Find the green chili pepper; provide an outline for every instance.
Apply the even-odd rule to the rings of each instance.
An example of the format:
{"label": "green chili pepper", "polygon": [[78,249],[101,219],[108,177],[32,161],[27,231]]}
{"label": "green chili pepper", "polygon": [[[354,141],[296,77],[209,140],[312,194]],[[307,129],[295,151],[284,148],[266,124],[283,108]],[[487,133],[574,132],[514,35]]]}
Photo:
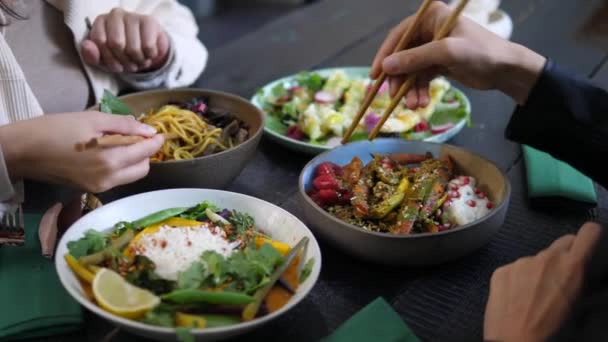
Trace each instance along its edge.
{"label": "green chili pepper", "polygon": [[307,245],[309,240],[308,237],[304,237],[285,255],[283,263],[274,272],[269,278],[268,283],[263,287],[257,290],[254,296],[255,300],[246,305],[242,313],[242,320],[247,321],[252,320],[257,314],[264,299],[277,281],[294,259]]}
{"label": "green chili pepper", "polygon": [[223,291],[207,291],[195,289],[183,289],[179,290],[176,290],[161,296],[165,300],[179,304],[198,303],[202,303],[226,305],[244,305],[250,303],[254,300],[254,297],[243,293]]}
{"label": "green chili pepper", "polygon": [[144,217],[132,222],[132,224],[136,229],[140,230],[144,228],[158,223],[170,218],[178,215],[188,210],[190,208],[182,207],[172,208],[162,210]]}
{"label": "green chili pepper", "polygon": [[135,234],[132,229],[127,230],[110,244],[110,245],[99,252],[89,255],[82,257],[79,261],[84,265],[98,264],[102,262],[107,258],[112,257],[112,251],[118,250],[119,251],[121,250],[134,238]]}

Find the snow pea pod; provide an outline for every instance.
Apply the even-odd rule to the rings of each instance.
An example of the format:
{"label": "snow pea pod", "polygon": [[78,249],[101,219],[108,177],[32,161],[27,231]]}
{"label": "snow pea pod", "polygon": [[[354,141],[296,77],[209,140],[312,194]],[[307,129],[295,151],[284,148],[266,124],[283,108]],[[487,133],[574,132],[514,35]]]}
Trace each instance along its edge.
{"label": "snow pea pod", "polygon": [[253,301],[254,297],[242,293],[223,291],[207,291],[195,289],[179,289],[181,290],[176,290],[161,296],[162,299],[179,304],[198,303],[202,303],[224,305],[244,305]]}
{"label": "snow pea pod", "polygon": [[190,208],[182,207],[176,208],[170,208],[159,211],[151,214],[132,222],[133,226],[138,230],[158,223],[170,218],[178,215],[188,210]]}
{"label": "snow pea pod", "polygon": [[120,236],[111,242],[110,246],[107,247],[100,251],[96,253],[85,256],[79,259],[80,263],[83,265],[93,265],[98,264],[102,262],[107,258],[112,256],[113,251],[120,251],[134,238],[135,234],[132,230],[127,230]]}

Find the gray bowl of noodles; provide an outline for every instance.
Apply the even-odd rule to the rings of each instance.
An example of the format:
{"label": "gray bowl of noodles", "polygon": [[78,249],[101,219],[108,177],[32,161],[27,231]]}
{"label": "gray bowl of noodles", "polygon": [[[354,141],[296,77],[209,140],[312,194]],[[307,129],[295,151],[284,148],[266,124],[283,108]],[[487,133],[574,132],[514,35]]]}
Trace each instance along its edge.
{"label": "gray bowl of noodles", "polygon": [[171,136],[152,159],[149,173],[143,180],[113,189],[107,196],[114,197],[152,190],[174,188],[205,188],[220,189],[229,185],[239,174],[254,155],[262,134],[263,116],[260,110],[243,98],[227,93],[202,89],[184,88],[180,89],[145,91],[118,97],[132,109],[138,119],[154,127],[161,133]]}

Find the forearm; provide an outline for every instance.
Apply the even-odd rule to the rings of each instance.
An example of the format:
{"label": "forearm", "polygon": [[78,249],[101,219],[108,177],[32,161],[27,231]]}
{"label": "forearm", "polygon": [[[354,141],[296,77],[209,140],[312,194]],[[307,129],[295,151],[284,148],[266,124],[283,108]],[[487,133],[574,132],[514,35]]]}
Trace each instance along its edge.
{"label": "forearm", "polygon": [[506,136],[510,139],[526,144],[551,154],[555,157],[568,163],[604,186],[608,186],[608,175],[600,165],[600,159],[608,153],[608,93],[584,80],[571,75],[557,67],[553,62],[548,61],[536,83],[530,92],[525,104],[517,108],[506,130]]}

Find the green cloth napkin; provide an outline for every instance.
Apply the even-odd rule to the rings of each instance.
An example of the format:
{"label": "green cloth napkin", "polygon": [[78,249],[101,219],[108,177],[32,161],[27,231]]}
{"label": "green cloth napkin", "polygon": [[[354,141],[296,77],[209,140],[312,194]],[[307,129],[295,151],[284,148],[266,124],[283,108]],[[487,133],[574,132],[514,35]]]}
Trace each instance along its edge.
{"label": "green cloth napkin", "polygon": [[60,283],[53,261],[43,257],[38,236],[38,226],[42,215],[34,214],[25,214],[25,221],[26,243],[21,247],[14,247],[6,246],[0,247],[0,301],[2,308],[0,312],[0,340],[9,340],[46,337],[57,334],[67,333],[79,329],[83,321],[81,307],[67,292]]}
{"label": "green cloth napkin", "polygon": [[367,342],[371,341],[378,342],[419,342],[419,340],[401,318],[383,298],[378,298],[361,310],[347,321],[333,333],[329,336],[322,340],[322,342]]}
{"label": "green cloth napkin", "polygon": [[563,197],[577,201],[595,204],[597,203],[597,197],[592,180],[568,164],[558,160],[546,153],[525,145],[522,147],[526,168],[528,187],[528,194],[531,198],[554,197]]}

